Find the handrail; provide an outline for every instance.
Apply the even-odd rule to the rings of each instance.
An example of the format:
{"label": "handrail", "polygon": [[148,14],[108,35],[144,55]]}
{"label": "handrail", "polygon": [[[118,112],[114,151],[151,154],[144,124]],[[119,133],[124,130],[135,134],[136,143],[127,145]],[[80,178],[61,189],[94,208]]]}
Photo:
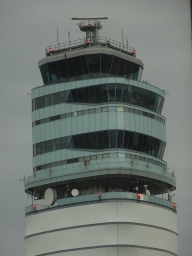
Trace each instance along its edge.
{"label": "handrail", "polygon": [[37,204],[33,205],[28,205],[30,206],[25,207],[25,214],[39,211],[52,208],[56,208],[73,204],[77,204],[84,203],[101,201],[110,200],[132,200],[140,202],[146,202],[154,204],[157,204],[171,209],[175,211],[176,211],[176,204],[171,202],[171,201],[154,196],[149,196],[144,194],[140,194],[140,198],[138,198],[138,194],[137,193],[125,192],[109,192],[99,193],[101,194],[101,198],[98,197],[98,192],[94,192],[96,193],[95,194],[87,195],[82,195],[75,197],[71,197],[60,199],[57,200],[57,205],[50,206]]}
{"label": "handrail", "polygon": [[88,45],[88,44],[93,45],[98,44],[102,44],[106,45],[111,46],[119,50],[124,51],[129,54],[135,54],[136,52],[136,50],[134,48],[117,41],[110,39],[106,37],[97,37],[97,41],[95,42],[91,42],[87,43],[86,38],[76,40],[63,43],[55,44],[56,45],[51,45],[45,48],[45,53],[47,56],[51,54],[51,53],[53,54],[62,51],[66,50],[70,50],[73,48],[77,48]]}

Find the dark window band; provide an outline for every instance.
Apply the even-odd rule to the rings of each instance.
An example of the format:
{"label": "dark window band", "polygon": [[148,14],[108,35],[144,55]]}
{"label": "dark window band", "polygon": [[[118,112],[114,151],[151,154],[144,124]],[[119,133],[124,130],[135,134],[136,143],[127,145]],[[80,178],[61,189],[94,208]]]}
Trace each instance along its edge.
{"label": "dark window band", "polygon": [[[61,166],[73,163],[84,162],[88,161],[91,162],[95,160],[110,158],[118,157],[122,157],[123,153],[104,153],[106,154],[101,154],[88,156],[79,158],[76,158],[59,161],[54,162],[47,164],[37,166],[33,168],[34,173],[35,172],[41,170],[47,169],[59,166]],[[160,162],[156,160],[149,158],[137,155],[130,154],[128,153],[123,154],[126,156],[124,156],[124,157],[129,159],[142,161],[151,164],[153,164],[160,167],[164,168],[165,171],[167,169],[167,165]]]}
{"label": "dark window band", "polygon": [[58,115],[46,118],[35,121],[32,123],[32,127],[36,127],[34,126],[57,120],[69,118],[76,116],[91,114],[103,112],[109,112],[120,111],[132,113],[149,117],[150,118],[154,119],[161,123],[165,124],[165,120],[153,114],[143,111],[126,107],[105,107],[101,108],[96,108],[90,109],[74,112]]}
{"label": "dark window band", "polygon": [[136,106],[140,106],[155,112],[159,114],[161,113],[164,101],[163,97],[151,91],[134,86],[125,84],[112,83],[110,84],[103,84],[86,87],[64,91],[36,98],[32,100],[32,111],[43,108],[45,107],[63,103],[78,103],[97,104],[110,102],[119,102],[131,104]]}
{"label": "dark window band", "polygon": [[110,148],[119,148],[128,149],[148,154],[158,158],[162,159],[164,152],[165,146],[165,142],[150,136],[135,132],[128,131],[122,130],[105,130],[96,132],[86,133],[54,139],[38,143],[33,145],[33,156],[62,149],[86,149],[98,150]]}
{"label": "dark window band", "polygon": [[52,83],[59,82],[57,81],[63,82],[75,80],[84,80],[91,75],[95,74],[98,76],[104,76],[109,75],[114,76],[118,76],[126,78],[130,78],[136,80],[138,76],[140,66],[137,64],[123,59],[112,55],[102,54],[92,54],[90,55],[84,55],[52,62],[40,66],[40,69],[43,81],[45,85]]}

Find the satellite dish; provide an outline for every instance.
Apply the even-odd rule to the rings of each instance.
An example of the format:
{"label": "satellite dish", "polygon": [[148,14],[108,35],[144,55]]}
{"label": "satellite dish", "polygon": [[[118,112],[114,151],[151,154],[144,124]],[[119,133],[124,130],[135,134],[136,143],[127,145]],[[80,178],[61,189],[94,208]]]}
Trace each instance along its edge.
{"label": "satellite dish", "polygon": [[73,189],[71,192],[72,196],[77,196],[79,193],[80,192],[76,189]]}
{"label": "satellite dish", "polygon": [[49,188],[47,189],[46,190],[44,195],[44,199],[47,205],[49,206],[54,205],[57,199],[57,193],[55,189]]}
{"label": "satellite dish", "polygon": [[146,195],[150,195],[150,192],[147,188],[145,192],[146,192]]}

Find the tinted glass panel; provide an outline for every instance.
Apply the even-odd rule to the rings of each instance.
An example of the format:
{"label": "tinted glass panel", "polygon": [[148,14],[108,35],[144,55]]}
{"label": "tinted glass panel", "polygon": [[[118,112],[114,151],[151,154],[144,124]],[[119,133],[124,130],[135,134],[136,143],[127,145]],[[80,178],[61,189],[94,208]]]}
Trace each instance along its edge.
{"label": "tinted glass panel", "polygon": [[109,74],[110,72],[112,61],[113,56],[111,55],[101,54],[101,72],[103,73],[107,73]]}
{"label": "tinted glass panel", "polygon": [[59,80],[59,76],[57,66],[57,62],[50,62],[52,63],[48,63],[48,68],[50,81],[54,81],[52,82]]}
{"label": "tinted glass panel", "polygon": [[123,77],[125,77],[125,72],[126,64],[126,60],[122,59],[120,59],[119,67],[118,70],[118,74],[116,75]]}
{"label": "tinted glass panel", "polygon": [[89,73],[96,73],[100,72],[100,54],[93,54],[91,55],[87,55],[87,60]]}
{"label": "tinted glass panel", "polygon": [[97,140],[99,149],[103,149],[104,147],[103,143],[102,132],[98,132],[96,133],[97,135]]}
{"label": "tinted glass panel", "polygon": [[74,59],[74,68],[76,72],[77,77],[78,76],[83,75],[82,64],[81,65],[81,60],[80,56],[75,58]]}
{"label": "tinted glass panel", "polygon": [[96,150],[96,149],[119,148],[129,149],[141,152],[143,152],[162,159],[165,147],[165,143],[159,140],[149,136],[143,135],[145,134],[136,133],[128,131],[120,130],[106,130],[102,131],[82,134],[60,138],[42,142],[37,144],[33,145],[33,156],[61,149],[71,148],[90,149]]}
{"label": "tinted glass panel", "polygon": [[89,88],[88,86],[89,98],[89,102],[91,103],[95,103],[96,101],[96,95],[95,90],[95,86],[90,86]]}
{"label": "tinted glass panel", "polygon": [[[160,114],[161,112],[164,100],[162,97],[150,91],[144,89],[129,85],[123,84],[118,84],[113,83],[109,84],[105,84],[86,87],[70,90],[60,92],[36,98],[31,102],[33,103],[32,110],[34,110],[53,105],[58,104],[65,102],[70,103],[70,102],[79,103],[90,103],[113,102],[123,102],[143,107],[156,112]],[[143,114],[150,117],[150,118],[154,118],[154,115],[145,113]],[[139,112],[133,112],[138,113]]]}
{"label": "tinted glass panel", "polygon": [[109,130],[109,136],[110,144],[110,148],[116,148],[116,136],[117,138],[116,133],[118,131],[114,130]]}
{"label": "tinted glass panel", "polygon": [[88,68],[87,63],[86,56],[80,56],[81,65],[83,73],[83,74],[87,74],[88,72]]}
{"label": "tinted glass panel", "polygon": [[122,97],[122,93],[123,85],[121,84],[116,84],[116,100],[117,102],[121,102],[122,100],[121,101]]}
{"label": "tinted glass panel", "polygon": [[78,88],[80,89],[77,89],[78,101],[79,102],[83,102],[81,103],[85,102],[83,93],[83,89],[82,88]]}
{"label": "tinted glass panel", "polygon": [[69,77],[73,77],[76,76],[75,64],[74,63],[74,58],[71,58],[67,59],[68,73],[69,71]]}
{"label": "tinted glass panel", "polygon": [[67,66],[66,60],[60,60],[62,61],[58,61],[57,63],[59,75],[60,79],[66,81],[66,80],[69,76]]}
{"label": "tinted glass panel", "polygon": [[96,95],[97,103],[101,103],[103,99],[102,100],[102,96],[101,85],[99,86],[95,86]]}
{"label": "tinted glass panel", "polygon": [[139,65],[138,65],[134,63],[133,63],[132,76],[131,74],[132,77],[130,78],[137,80],[138,75],[139,71]]}
{"label": "tinted glass panel", "polygon": [[116,76],[118,71],[119,66],[120,58],[119,58],[115,56],[114,55],[111,68],[111,72],[110,73]]}
{"label": "tinted glass panel", "polygon": [[91,134],[90,132],[90,136],[91,144],[93,149],[98,149],[98,145],[97,140],[96,132],[92,132]]}
{"label": "tinted glass panel", "polygon": [[108,85],[104,84],[102,85],[101,86],[101,90],[102,98],[102,102],[108,102],[108,95],[107,86]]}
{"label": "tinted glass panel", "polygon": [[108,84],[108,98],[109,102],[114,102],[115,100],[115,84]]}
{"label": "tinted glass panel", "polygon": [[48,83],[49,82],[50,82],[48,71],[47,66],[47,64],[43,64],[45,65],[40,66],[40,69],[42,77],[44,84]]}
{"label": "tinted glass panel", "polygon": [[123,146],[124,135],[124,131],[119,130],[117,134],[117,148],[122,148]]}
{"label": "tinted glass panel", "polygon": [[125,77],[130,78],[131,78],[133,63],[132,62],[126,61],[125,75]]}

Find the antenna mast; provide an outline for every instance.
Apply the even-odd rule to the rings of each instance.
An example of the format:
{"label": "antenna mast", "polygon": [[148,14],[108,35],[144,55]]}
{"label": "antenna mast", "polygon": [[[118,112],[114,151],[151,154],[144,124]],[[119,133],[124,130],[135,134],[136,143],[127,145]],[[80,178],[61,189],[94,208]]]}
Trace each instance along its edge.
{"label": "antenna mast", "polygon": [[100,25],[100,21],[98,20],[104,19],[108,19],[108,17],[94,17],[90,18],[72,18],[72,20],[80,20],[82,21],[78,24],[81,31],[86,32],[86,41],[90,43],[96,43],[99,33],[99,29],[103,28],[102,27],[102,25]]}

